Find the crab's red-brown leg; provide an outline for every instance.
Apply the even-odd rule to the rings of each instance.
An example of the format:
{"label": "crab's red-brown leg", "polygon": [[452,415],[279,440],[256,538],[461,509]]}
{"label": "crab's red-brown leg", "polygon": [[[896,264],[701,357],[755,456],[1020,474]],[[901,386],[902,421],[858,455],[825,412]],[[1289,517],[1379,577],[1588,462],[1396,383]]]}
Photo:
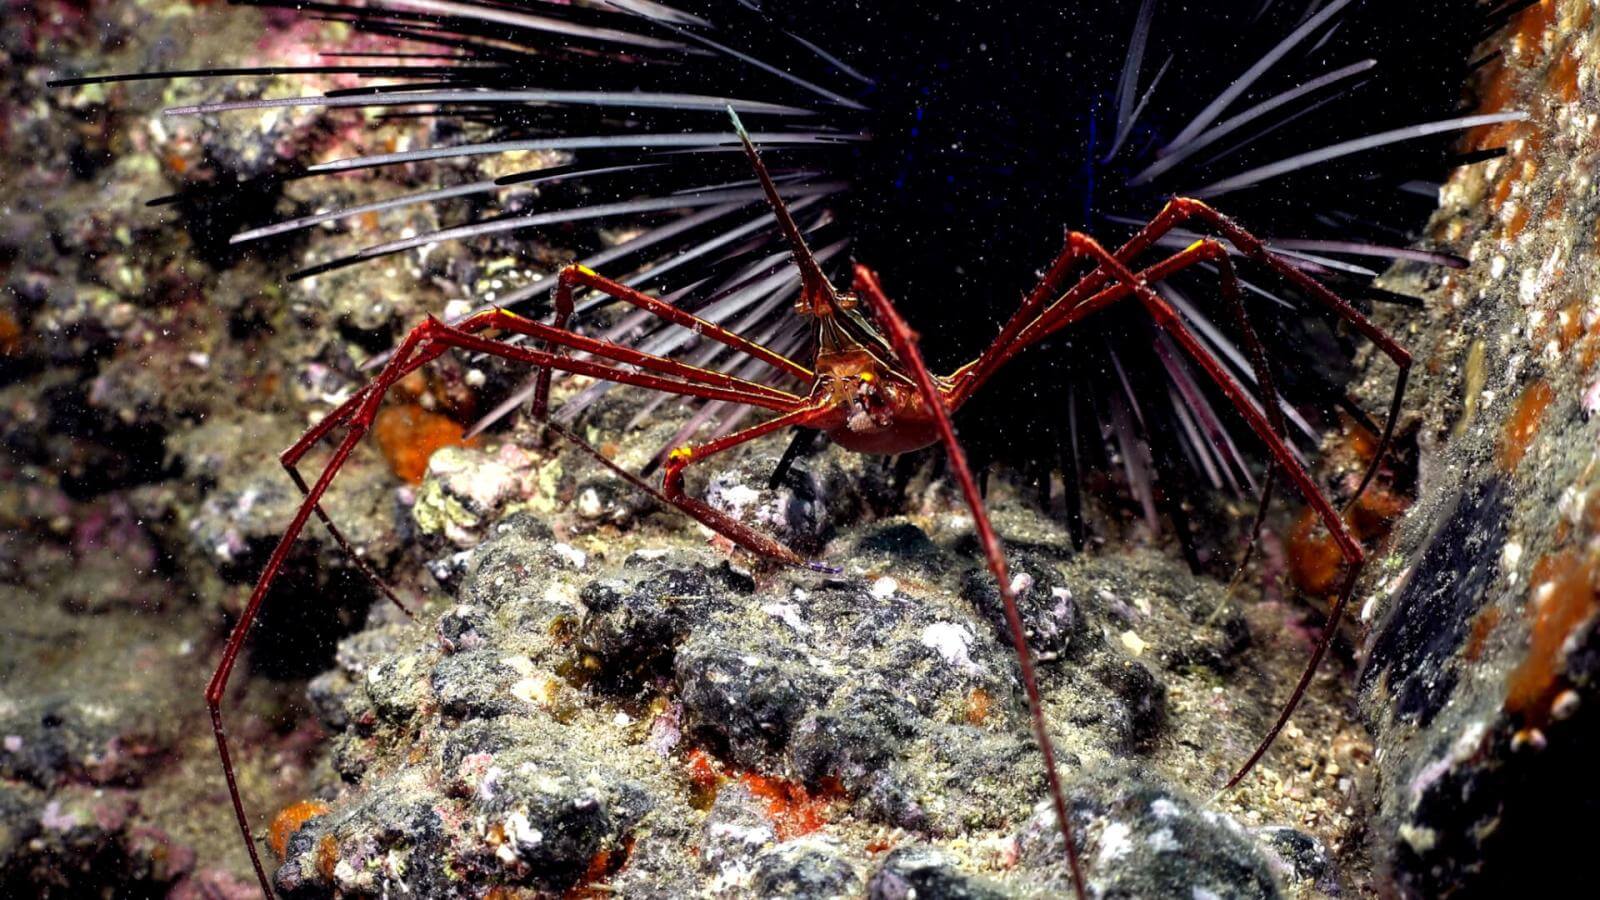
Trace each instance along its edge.
{"label": "crab's red-brown leg", "polygon": [[[1349,503],[1353,505],[1370,485],[1388,451],[1401,411],[1412,359],[1406,350],[1342,298],[1297,267],[1277,256],[1259,239],[1227,217],[1201,201],[1188,198],[1174,198],[1152,220],[1112,255],[1126,265],[1165,235],[1190,218],[1200,218],[1212,225],[1245,255],[1260,262],[1307,292],[1312,298],[1357,329],[1397,366],[1396,384],[1376,451]],[[1072,287],[1065,295],[1042,309],[1033,294],[1008,324],[999,341],[972,366],[982,369],[982,378],[972,378],[973,388],[1021,350],[1083,315],[1079,308],[1098,298],[1107,284],[1115,280],[1102,268],[1097,268]],[[1050,278],[1062,261],[1070,259],[1070,250],[1064,249],[1046,279]],[[1150,273],[1148,281],[1160,280]]]}
{"label": "crab's red-brown leg", "polygon": [[[642,351],[620,344],[591,337],[533,321],[504,310],[490,310],[463,321],[458,327],[467,332],[496,329],[538,339],[549,345],[576,350],[604,359],[633,366],[693,383],[727,389],[765,398],[783,404],[797,404],[802,400],[799,396],[767,385]],[[541,369],[546,374],[550,369]]]}
{"label": "crab's red-brown leg", "polygon": [[1119,258],[1132,258],[1183,222],[1195,217],[1211,225],[1242,253],[1271,269],[1280,276],[1293,283],[1340,318],[1346,321],[1391,360],[1397,368],[1396,383],[1383,429],[1373,457],[1347,507],[1357,501],[1376,475],[1391,444],[1401,411],[1412,360],[1408,351],[1344,299],[1303,271],[1272,252],[1263,242],[1231,219],[1200,200],[1179,197],[1173,199],[1119,251]]}
{"label": "crab's red-brown leg", "polygon": [[[563,277],[566,266],[558,276],[558,283],[554,298],[555,310],[551,325],[558,329],[567,329],[574,310],[573,294],[570,281]],[[553,371],[547,368],[541,368],[537,374],[533,400],[531,406],[532,417],[536,421],[545,423],[548,419],[548,401]],[[544,348],[555,352],[555,346],[547,341]]]}
{"label": "crab's red-brown leg", "polygon": [[[495,327],[544,340],[546,348],[569,347],[601,357],[630,364],[697,383],[714,385],[766,396],[771,399],[798,402],[801,398],[775,388],[635,350],[628,347],[566,331],[562,326],[569,320],[572,309],[570,286],[558,293],[556,325],[543,325],[502,310],[490,310],[464,321],[469,330]],[[313,510],[335,541],[363,573],[409,618],[414,616],[385,581],[347,539],[319,504]],[[309,494],[309,486],[297,468],[298,461],[308,447],[297,445],[281,455],[280,461],[303,495]],[[546,418],[548,391],[552,368],[540,367],[534,409],[535,419],[542,421]]]}
{"label": "crab's red-brown leg", "polygon": [[[957,409],[992,375],[1023,350],[1061,328],[1132,293],[1132,287],[1115,281],[1107,287],[1098,267],[1072,287],[1057,303],[1048,300],[1059,290],[1073,262],[1082,256],[1070,238],[1040,281],[989,348],[976,359],[957,370],[949,379],[953,387],[950,406]],[[1194,265],[1209,261],[1219,266],[1223,297],[1250,355],[1251,365],[1265,401],[1264,406],[1278,434],[1287,434],[1265,350],[1245,311],[1236,274],[1226,248],[1216,240],[1202,240],[1140,272],[1139,277],[1152,284]],[[1274,469],[1269,462],[1258,499],[1257,512],[1238,572],[1244,572],[1255,546],[1271,501]],[[1100,293],[1085,298],[1085,286],[1101,285]],[[1065,315],[1058,314],[1053,324],[1047,315],[1065,309]]]}
{"label": "crab's red-brown leg", "polygon": [[1013,646],[1018,659],[1035,737],[1044,761],[1052,804],[1064,841],[1073,888],[1079,900],[1086,900],[1087,894],[1076,843],[1057,770],[1054,749],[1047,728],[1034,665],[1001,545],[986,513],[984,503],[951,422],[946,398],[924,363],[916,342],[916,335],[895,310],[872,271],[858,264],[854,270],[854,290],[866,299],[902,365],[915,382],[923,401],[935,418],[942,444],[970,511],[991,572],[999,589]]}
{"label": "crab's red-brown leg", "polygon": [[[1061,287],[1074,262],[1083,256],[1068,240],[1062,251],[989,347],[978,357],[956,370],[948,380],[953,384],[952,407],[958,408],[978,390],[993,374],[1023,351],[1073,321],[1104,308],[1130,294],[1132,289],[1105,277],[1099,268],[1092,269],[1056,300],[1051,299]],[[1227,258],[1216,241],[1198,241],[1193,245],[1139,272],[1139,276],[1151,283],[1158,282],[1192,265]],[[1255,337],[1252,328],[1246,335],[1247,342]],[[1237,286],[1237,279],[1233,276],[1231,284]]]}
{"label": "crab's red-brown leg", "polygon": [[423,338],[421,326],[408,335],[390,362],[370,387],[350,399],[302,437],[285,455],[296,458],[345,418],[353,419],[352,425],[301,504],[272,553],[225,645],[223,654],[205,692],[205,698],[233,807],[256,875],[265,897],[272,897],[271,886],[259,854],[238,787],[222,717],[221,706],[228,682],[249,631],[259,612],[260,606],[306,522],[320,503],[321,498],[370,425],[382,396],[395,381]]}
{"label": "crab's red-brown leg", "polygon": [[1130,287],[1160,328],[1172,336],[1223,392],[1294,483],[1328,529],[1348,567],[1348,573],[1328,614],[1328,621],[1299,680],[1276,721],[1248,759],[1230,779],[1225,788],[1236,786],[1271,746],[1301,701],[1337,630],[1365,556],[1340,515],[1259,410],[1255,408],[1248,393],[1194,335],[1175,310],[1143,281],[1090,236],[1074,232],[1070,237],[1118,281]]}
{"label": "crab's red-brown leg", "polygon": [[[376,378],[314,426],[281,456],[291,471],[304,454],[342,424],[349,427],[315,482],[306,489],[303,501],[269,557],[244,608],[227,639],[221,659],[207,687],[205,697],[233,808],[263,894],[270,898],[272,892],[240,794],[222,716],[222,701],[239,655],[262,604],[300,533],[313,514],[318,514],[322,497],[361,439],[370,430],[383,397],[398,380],[455,346],[534,365],[687,396],[746,404],[779,411],[781,421],[798,412],[802,401],[787,394],[783,397],[616,368],[598,362],[568,358],[547,352],[502,344],[472,332],[496,329],[517,331],[528,322],[499,310],[492,310],[469,318],[455,329],[431,318],[410,331]],[[534,336],[561,337],[550,332],[536,331]],[[669,367],[683,365],[669,360]]]}
{"label": "crab's red-brown leg", "polygon": [[[584,266],[574,264],[564,267],[559,273],[554,299],[554,313],[550,327],[566,332],[574,311],[574,285],[582,285],[634,306],[669,323],[685,327],[770,365],[807,383],[815,377],[811,370],[756,342],[659,299],[600,275]],[[542,422],[548,421],[548,403],[552,370],[541,369],[535,377],[531,410],[534,420]],[[546,340],[545,347],[552,350],[552,343]],[[491,413],[489,419],[495,418],[497,414]]]}
{"label": "crab's red-brown leg", "polygon": [[[409,619],[415,620],[415,614],[399,598],[388,583],[371,565],[360,551],[351,543],[323,509],[320,503],[313,507],[313,511],[335,542],[371,583]],[[310,496],[310,486],[297,467],[297,458],[292,460],[287,452],[280,454],[280,463],[304,496]]]}
{"label": "crab's red-brown leg", "polygon": [[[1190,255],[1181,264],[1185,267],[1209,260],[1217,266],[1224,304],[1232,317],[1248,353],[1266,415],[1276,434],[1286,441],[1289,433],[1265,349],[1245,309],[1237,275],[1227,249],[1219,241],[1201,240],[1178,256]],[[1265,470],[1245,551],[1235,571],[1233,581],[1237,581],[1246,570],[1257,544],[1271,504],[1276,467],[1270,458]]]}
{"label": "crab's red-brown leg", "polygon": [[832,410],[828,403],[812,403],[803,407],[748,428],[703,444],[679,447],[670,452],[663,467],[662,493],[667,500],[688,515],[749,551],[791,565],[825,571],[833,571],[805,559],[773,538],[742,523],[699,499],[687,495],[683,489],[683,474],[687,466],[715,454],[787,427],[814,425]]}
{"label": "crab's red-brown leg", "polygon": [[570,292],[572,285],[584,286],[648,311],[667,322],[687,328],[702,336],[744,353],[809,385],[816,374],[810,369],[754,341],[657,298],[607,278],[583,266],[572,265],[563,269],[558,277],[569,292],[567,303],[571,303]]}
{"label": "crab's red-brown leg", "polygon": [[988,348],[978,357],[952,374],[950,380],[955,386],[956,392],[951,399],[951,408],[958,408],[1001,367],[1021,350],[1018,340],[1024,329],[1035,321],[1044,310],[1050,306],[1065,283],[1079,255],[1075,247],[1068,241]]}

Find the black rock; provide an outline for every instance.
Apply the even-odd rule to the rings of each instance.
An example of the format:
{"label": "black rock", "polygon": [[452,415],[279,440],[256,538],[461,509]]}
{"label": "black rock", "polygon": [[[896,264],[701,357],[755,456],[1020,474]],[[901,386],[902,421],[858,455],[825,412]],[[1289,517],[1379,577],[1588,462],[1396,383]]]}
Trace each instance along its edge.
{"label": "black rock", "polygon": [[756,859],[751,886],[753,895],[766,898],[788,898],[792,900],[844,900],[860,895],[863,878],[855,866],[825,842],[802,839],[785,843],[762,854]]}
{"label": "black rock", "polygon": [[767,640],[735,644],[717,634],[695,635],[679,650],[675,661],[676,685],[684,711],[684,728],[698,739],[725,750],[740,765],[770,771],[789,741],[790,733],[807,709],[822,705],[836,684],[835,678],[816,672],[800,652],[771,636]]}
{"label": "black rock", "polygon": [[945,855],[934,849],[923,847],[904,847],[891,852],[867,884],[867,900],[1005,900],[1012,895],[997,884],[961,872]]}
{"label": "black rock", "polygon": [[[1090,626],[1062,576],[1045,556],[1031,552],[1014,553],[1008,563],[1016,595],[1016,601],[1029,645],[1042,663],[1067,657],[1082,646]],[[1000,592],[987,568],[975,567],[967,571],[962,584],[962,597],[976,609],[991,623],[999,640],[1010,647],[1012,639]]]}
{"label": "black rock", "polygon": [[445,655],[434,665],[430,678],[430,685],[443,710],[447,715],[465,718],[489,718],[503,714],[512,708],[513,699],[509,695],[509,686],[515,674],[504,665],[499,654],[493,648]]}
{"label": "black rock", "polygon": [[1167,698],[1165,685],[1158,681],[1146,666],[1136,660],[1114,659],[1107,656],[1098,660],[1092,671],[1095,677],[1112,692],[1119,701],[1123,712],[1120,727],[1127,749],[1134,751],[1148,749],[1159,735],[1167,719]]}
{"label": "black rock", "polygon": [[[1194,800],[1154,783],[1129,770],[1097,772],[1093,780],[1068,786],[1069,803],[1092,896],[1130,900],[1138,898],[1239,898],[1243,900],[1275,900],[1282,895],[1266,855],[1244,828],[1232,819],[1200,807]],[[1021,845],[1023,864],[1062,873],[1065,868],[1063,847],[1053,812],[1045,805],[1023,829]]]}

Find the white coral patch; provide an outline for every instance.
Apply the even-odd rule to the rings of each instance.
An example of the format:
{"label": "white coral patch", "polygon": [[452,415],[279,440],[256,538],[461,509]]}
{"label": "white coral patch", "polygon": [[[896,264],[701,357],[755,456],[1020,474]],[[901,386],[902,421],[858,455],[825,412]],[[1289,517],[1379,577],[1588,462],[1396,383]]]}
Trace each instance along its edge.
{"label": "white coral patch", "polygon": [[800,618],[799,609],[794,604],[780,603],[768,603],[761,606],[761,611],[783,622],[798,633],[805,634],[811,633],[813,629]]}
{"label": "white coral patch", "polygon": [[719,498],[733,511],[741,511],[757,503],[760,499],[760,492],[746,485],[734,484],[722,490]]}
{"label": "white coral patch", "polygon": [[542,842],[543,836],[541,831],[533,826],[525,814],[520,811],[515,811],[508,816],[504,823],[504,829],[506,834],[513,839],[518,849],[529,848],[536,846]]}
{"label": "white coral patch", "polygon": [[1099,866],[1105,866],[1127,856],[1133,849],[1132,830],[1129,825],[1119,822],[1111,822],[1105,829],[1100,842],[1100,849],[1095,863]]}
{"label": "white coral patch", "polygon": [[926,627],[921,636],[921,643],[937,652],[946,662],[970,671],[978,671],[977,667],[970,657],[970,649],[975,636],[962,624],[947,622],[939,622]]}
{"label": "white coral patch", "polygon": [[587,562],[587,553],[561,541],[553,545],[553,551],[575,570],[583,570]]}

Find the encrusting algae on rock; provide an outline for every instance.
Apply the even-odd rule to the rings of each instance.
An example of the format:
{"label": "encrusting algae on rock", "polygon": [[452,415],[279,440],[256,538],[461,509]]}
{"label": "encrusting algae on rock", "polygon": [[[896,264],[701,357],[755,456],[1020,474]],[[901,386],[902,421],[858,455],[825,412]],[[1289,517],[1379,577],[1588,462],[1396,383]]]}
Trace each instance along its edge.
{"label": "encrusting algae on rock", "polygon": [[1568,641],[1600,612],[1597,601],[1594,560],[1598,554],[1591,552],[1581,557],[1577,551],[1565,550],[1539,560],[1530,571],[1527,605],[1530,630],[1527,651],[1522,663],[1511,674],[1505,708],[1528,727],[1537,727],[1548,722],[1553,701],[1566,687],[1566,654]]}
{"label": "encrusting algae on rock", "polygon": [[1397,291],[1433,291],[1412,343],[1425,365],[1415,391],[1446,400],[1418,410],[1419,486],[1417,504],[1398,528],[1365,610],[1372,627],[1362,681],[1363,712],[1374,731],[1379,755],[1373,847],[1403,897],[1566,892],[1592,842],[1590,824],[1600,812],[1594,755],[1600,743],[1600,619],[1595,580],[1600,562],[1600,519],[1591,515],[1600,494],[1600,377],[1600,245],[1593,238],[1600,221],[1600,19],[1591,0],[1539,0],[1518,13],[1475,80],[1482,109],[1528,109],[1527,121],[1498,125],[1469,136],[1468,148],[1505,154],[1457,171],[1444,187],[1434,232],[1465,247],[1474,266],[1435,280],[1401,270],[1390,277]]}
{"label": "encrusting algae on rock", "polygon": [[391,469],[398,478],[413,485],[421,485],[431,457],[443,447],[474,446],[478,441],[464,441],[465,427],[444,414],[427,410],[415,403],[388,404],[380,409],[374,421],[372,433]]}
{"label": "encrusting algae on rock", "polygon": [[286,854],[288,841],[291,835],[312,819],[327,813],[330,808],[326,803],[313,800],[304,800],[291,805],[281,810],[273,817],[267,836],[268,845],[278,859],[282,860]]}

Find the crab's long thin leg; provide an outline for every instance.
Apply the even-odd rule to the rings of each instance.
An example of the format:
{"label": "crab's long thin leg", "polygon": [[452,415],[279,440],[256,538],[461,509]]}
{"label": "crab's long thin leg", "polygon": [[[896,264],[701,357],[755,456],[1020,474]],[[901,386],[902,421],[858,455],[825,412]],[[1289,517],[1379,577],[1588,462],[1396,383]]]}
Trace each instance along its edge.
{"label": "crab's long thin leg", "polygon": [[472,331],[483,329],[497,329],[539,339],[545,343],[580,351],[598,357],[697,384],[712,386],[764,397],[777,402],[791,404],[800,402],[800,397],[786,391],[717,371],[689,364],[682,361],[645,352],[617,343],[594,338],[533,321],[504,310],[492,310],[483,314],[481,319],[470,318],[462,323],[463,330]]}
{"label": "crab's long thin leg", "polygon": [[664,465],[662,494],[677,508],[751,552],[791,565],[823,570],[771,537],[750,527],[699,499],[687,495],[683,489],[683,474],[687,466],[715,454],[790,426],[811,426],[831,411],[831,405],[821,402],[815,402],[748,428],[703,444],[680,447],[670,452]]}
{"label": "crab's long thin leg", "polygon": [[[799,402],[800,398],[775,388],[635,350],[625,346],[569,332],[560,327],[571,314],[570,291],[565,308],[558,305],[557,326],[544,325],[507,312],[492,310],[482,313],[476,321],[468,320],[469,328],[475,331],[479,323],[486,323],[527,336],[541,338],[547,347],[568,347],[663,374],[680,377],[687,381],[740,390],[782,401]],[[388,584],[347,539],[319,504],[313,510],[335,541],[363,573],[408,617],[414,617]],[[305,448],[292,448],[281,456],[280,461],[303,495],[309,494],[309,486],[296,465]],[[535,419],[545,420],[548,391],[552,368],[540,367],[538,377],[539,391],[534,408]]]}
{"label": "crab's long thin leg", "polygon": [[808,384],[814,379],[815,373],[810,369],[776,352],[726,328],[704,319],[660,299],[602,276],[590,269],[574,265],[561,270],[558,296],[563,285],[569,293],[575,284],[587,287],[650,312],[659,318],[744,353]]}
{"label": "crab's long thin leg", "polygon": [[1032,656],[999,539],[989,520],[982,497],[951,423],[946,398],[924,363],[916,342],[916,335],[896,311],[879,284],[876,275],[862,265],[855,266],[854,290],[867,301],[907,374],[913,379],[924,402],[935,418],[942,443],[970,511],[991,572],[999,589],[1013,646],[1018,659],[1035,737],[1043,757],[1052,804],[1063,837],[1075,895],[1081,900],[1087,900],[1087,890],[1057,768],[1053,743],[1049,736]]}
{"label": "crab's long thin leg", "polygon": [[[1409,376],[1411,357],[1405,349],[1342,298],[1297,267],[1273,253],[1261,240],[1204,202],[1188,198],[1174,198],[1152,220],[1112,255],[1125,266],[1172,230],[1193,217],[1207,221],[1242,253],[1300,287],[1313,299],[1355,328],[1397,366],[1397,377],[1388,412],[1374,455],[1349,503],[1354,504],[1373,480],[1392,442]],[[955,374],[958,382],[957,406],[968,397],[997,370],[1020,351],[1086,314],[1082,307],[1094,304],[1093,310],[1123,297],[1123,292],[1105,296],[1105,287],[1116,279],[1099,266],[1060,297],[1046,304],[1052,291],[1058,288],[1075,257],[1070,246],[1063,250],[987,352]],[[1150,282],[1161,280],[1157,270],[1172,265],[1168,273],[1182,267],[1178,255],[1141,273]]]}
{"label": "crab's long thin leg", "polygon": [[[574,309],[574,285],[585,286],[640,308],[670,323],[685,327],[770,365],[809,384],[814,377],[811,370],[752,340],[687,312],[671,304],[610,279],[580,265],[570,265],[560,270],[555,297],[555,314],[551,326],[537,326],[538,329],[557,331],[578,339],[608,346],[615,350],[640,356],[649,356],[619,344],[584,338],[565,330]],[[533,401],[533,415],[542,422],[548,411],[550,372],[545,368],[539,374]],[[776,389],[702,369],[695,369],[699,372],[738,382],[742,389],[768,391],[788,397],[793,396]],[[574,342],[555,341],[568,347],[627,362],[634,361],[617,355],[600,352]],[[689,367],[673,361],[677,366]]]}
{"label": "crab's long thin leg", "polygon": [[[1057,299],[1051,301],[1075,261],[1083,255],[1068,241],[1035,290],[1030,293],[996,339],[980,356],[956,370],[949,378],[953,385],[952,406],[958,408],[1004,365],[1026,349],[1066,326],[1131,294],[1132,288],[1104,277],[1099,268],[1093,269]],[[1138,275],[1150,283],[1158,282],[1196,263],[1215,261],[1220,256],[1216,242],[1198,241],[1193,245],[1140,271]]]}
{"label": "crab's long thin leg", "polygon": [[[1186,250],[1139,274],[1148,284],[1154,274],[1157,281],[1170,276],[1182,268],[1206,262],[1217,266],[1224,305],[1230,314],[1246,348],[1262,401],[1261,405],[1275,433],[1282,439],[1287,439],[1289,433],[1265,349],[1245,309],[1237,275],[1227,248],[1216,240],[1206,239],[1197,242]],[[1269,457],[1256,505],[1256,512],[1245,551],[1236,569],[1235,579],[1245,571],[1256,546],[1271,503],[1276,467]]]}
{"label": "crab's long thin leg", "polygon": [[[1019,329],[1005,328],[1001,340],[997,340],[982,356],[958,370],[951,378],[957,387],[955,406],[960,404],[1005,362],[1017,356],[1022,350],[1132,294],[1133,286],[1117,280],[1106,286],[1098,267],[1062,299]],[[1202,240],[1136,274],[1147,283],[1156,283],[1193,265],[1210,261],[1218,267],[1224,300],[1243,338],[1264,402],[1265,411],[1279,436],[1288,434],[1264,349],[1244,308],[1237,278],[1228,250],[1215,240]],[[1257,544],[1272,499],[1276,469],[1269,460],[1258,497],[1257,508],[1245,552],[1236,569],[1235,580],[1245,571]],[[1083,297],[1083,284],[1100,285],[1099,293]],[[1057,259],[1076,258],[1070,247]],[[1013,321],[1031,311],[1026,304]]]}
{"label": "crab's long thin leg", "polygon": [[[1265,350],[1244,306],[1236,272],[1225,247],[1214,241],[1202,241],[1199,245],[1211,247],[1220,273],[1223,298],[1234,319],[1235,327],[1243,336],[1262,400],[1262,405],[1276,434],[1286,440],[1289,434]],[[1244,553],[1231,580],[1235,584],[1245,573],[1258,542],[1270,507],[1275,483],[1276,467],[1270,459],[1266,466],[1256,506],[1256,512]]]}
{"label": "crab's long thin leg", "polygon": [[[1098,268],[1069,290],[1065,298],[1056,303],[1050,302],[1080,254],[1070,239],[1040,281],[989,348],[975,360],[957,370],[949,379],[954,387],[950,406],[959,407],[1007,362],[1023,350],[1066,325],[1130,294],[1133,288],[1118,281],[1106,287]],[[1219,267],[1224,300],[1246,345],[1268,415],[1279,434],[1287,434],[1265,351],[1244,309],[1237,278],[1227,249],[1215,240],[1203,240],[1138,273],[1146,282],[1155,283],[1197,263],[1212,262]],[[1243,573],[1256,546],[1272,497],[1274,469],[1269,462],[1257,503],[1257,511],[1246,548],[1236,572]],[[1102,284],[1101,292],[1083,300],[1084,285]],[[1058,310],[1066,310],[1052,323],[1043,317]]]}
{"label": "crab's long thin leg", "polygon": [[[499,310],[490,310],[451,327],[431,318],[410,331],[376,378],[314,426],[281,455],[297,484],[305,484],[295,467],[310,449],[342,425],[349,427],[314,483],[305,488],[305,497],[272,552],[240,616],[229,635],[221,658],[204,695],[234,811],[263,894],[272,897],[271,885],[260,856],[238,786],[222,716],[222,702],[243,645],[267,595],[303,528],[313,514],[321,516],[320,503],[329,486],[372,425],[383,397],[396,382],[454,346],[536,366],[545,367],[676,394],[751,405],[784,413],[773,421],[791,422],[801,410],[801,401],[787,394],[783,399],[768,394],[626,370],[587,360],[580,360],[498,342],[474,333],[489,330],[520,331],[528,321]],[[538,331],[537,336],[556,337],[549,332]]]}
{"label": "crab's long thin leg", "polygon": [[[1263,242],[1234,221],[1202,201],[1180,197],[1172,200],[1143,228],[1118,250],[1115,256],[1121,263],[1133,259],[1175,228],[1191,219],[1199,219],[1210,225],[1244,255],[1256,261],[1297,286],[1308,296],[1353,327],[1393,362],[1397,369],[1396,381],[1385,422],[1372,461],[1368,466],[1350,502],[1356,502],[1374,478],[1391,444],[1401,411],[1412,362],[1409,352],[1345,300],[1308,274],[1271,251]],[[1029,333],[1039,329],[1053,330],[1052,316],[1072,313],[1072,305],[1062,301],[1048,309],[1034,325],[1024,331],[1022,341],[1030,343],[1038,337]],[[1093,273],[1064,300],[1098,290],[1111,279],[1103,267]],[[1084,294],[1078,291],[1089,284]]]}
{"label": "crab's long thin leg", "polygon": [[228,682],[246,638],[266,595],[299,535],[335,476],[370,426],[382,396],[397,379],[422,339],[420,327],[409,334],[391,361],[370,387],[354,396],[301,438],[285,455],[296,458],[345,418],[352,419],[352,425],[301,504],[272,553],[225,645],[223,654],[204,694],[232,805],[256,875],[265,897],[272,898],[271,885],[260,858],[238,786],[222,716],[222,703]]}
{"label": "crab's long thin leg", "polygon": [[[573,295],[570,282],[565,278],[566,266],[558,276],[558,285],[554,297],[555,312],[551,324],[555,328],[564,330],[568,328],[574,309]],[[553,371],[548,368],[541,368],[537,375],[531,409],[533,420],[547,423],[549,394]],[[547,341],[544,345],[547,350],[558,352],[552,342]]]}
{"label": "crab's long thin leg", "polygon": [[1336,632],[1364,559],[1364,553],[1337,511],[1252,401],[1249,395],[1191,331],[1174,308],[1091,237],[1076,232],[1068,237],[1101,264],[1101,269],[1123,284],[1128,285],[1159,326],[1174,338],[1228,398],[1324,523],[1348,565],[1348,573],[1328,614],[1327,623],[1295,687],[1276,720],[1250,757],[1229,780],[1225,788],[1236,786],[1268,750],[1301,701]]}
{"label": "crab's long thin leg", "polygon": [[975,359],[952,374],[950,380],[956,387],[951,406],[958,408],[1001,367],[1018,353],[1026,345],[1019,345],[1018,338],[1026,327],[1033,324],[1058,295],[1079,256],[1075,246],[1067,242],[1016,311],[1012,314],[988,349]]}
{"label": "crab's long thin leg", "polygon": [[[366,558],[346,537],[319,503],[313,507],[313,511],[335,542],[371,583],[409,619],[415,620],[415,614],[402,602],[388,583],[371,565]],[[301,492],[303,497],[310,496],[310,486],[297,466],[297,459],[293,460],[285,453],[280,455],[280,463]]]}
{"label": "crab's long thin leg", "polygon": [[1263,242],[1232,220],[1202,201],[1188,198],[1176,198],[1133,240],[1138,240],[1148,233],[1153,235],[1151,240],[1190,218],[1198,218],[1213,226],[1242,252],[1295,284],[1358,331],[1392,361],[1397,368],[1396,381],[1383,429],[1372,459],[1347,506],[1354,505],[1374,479],[1391,445],[1401,411],[1412,362],[1410,353],[1385,332],[1342,298],[1305,272],[1269,250]]}

